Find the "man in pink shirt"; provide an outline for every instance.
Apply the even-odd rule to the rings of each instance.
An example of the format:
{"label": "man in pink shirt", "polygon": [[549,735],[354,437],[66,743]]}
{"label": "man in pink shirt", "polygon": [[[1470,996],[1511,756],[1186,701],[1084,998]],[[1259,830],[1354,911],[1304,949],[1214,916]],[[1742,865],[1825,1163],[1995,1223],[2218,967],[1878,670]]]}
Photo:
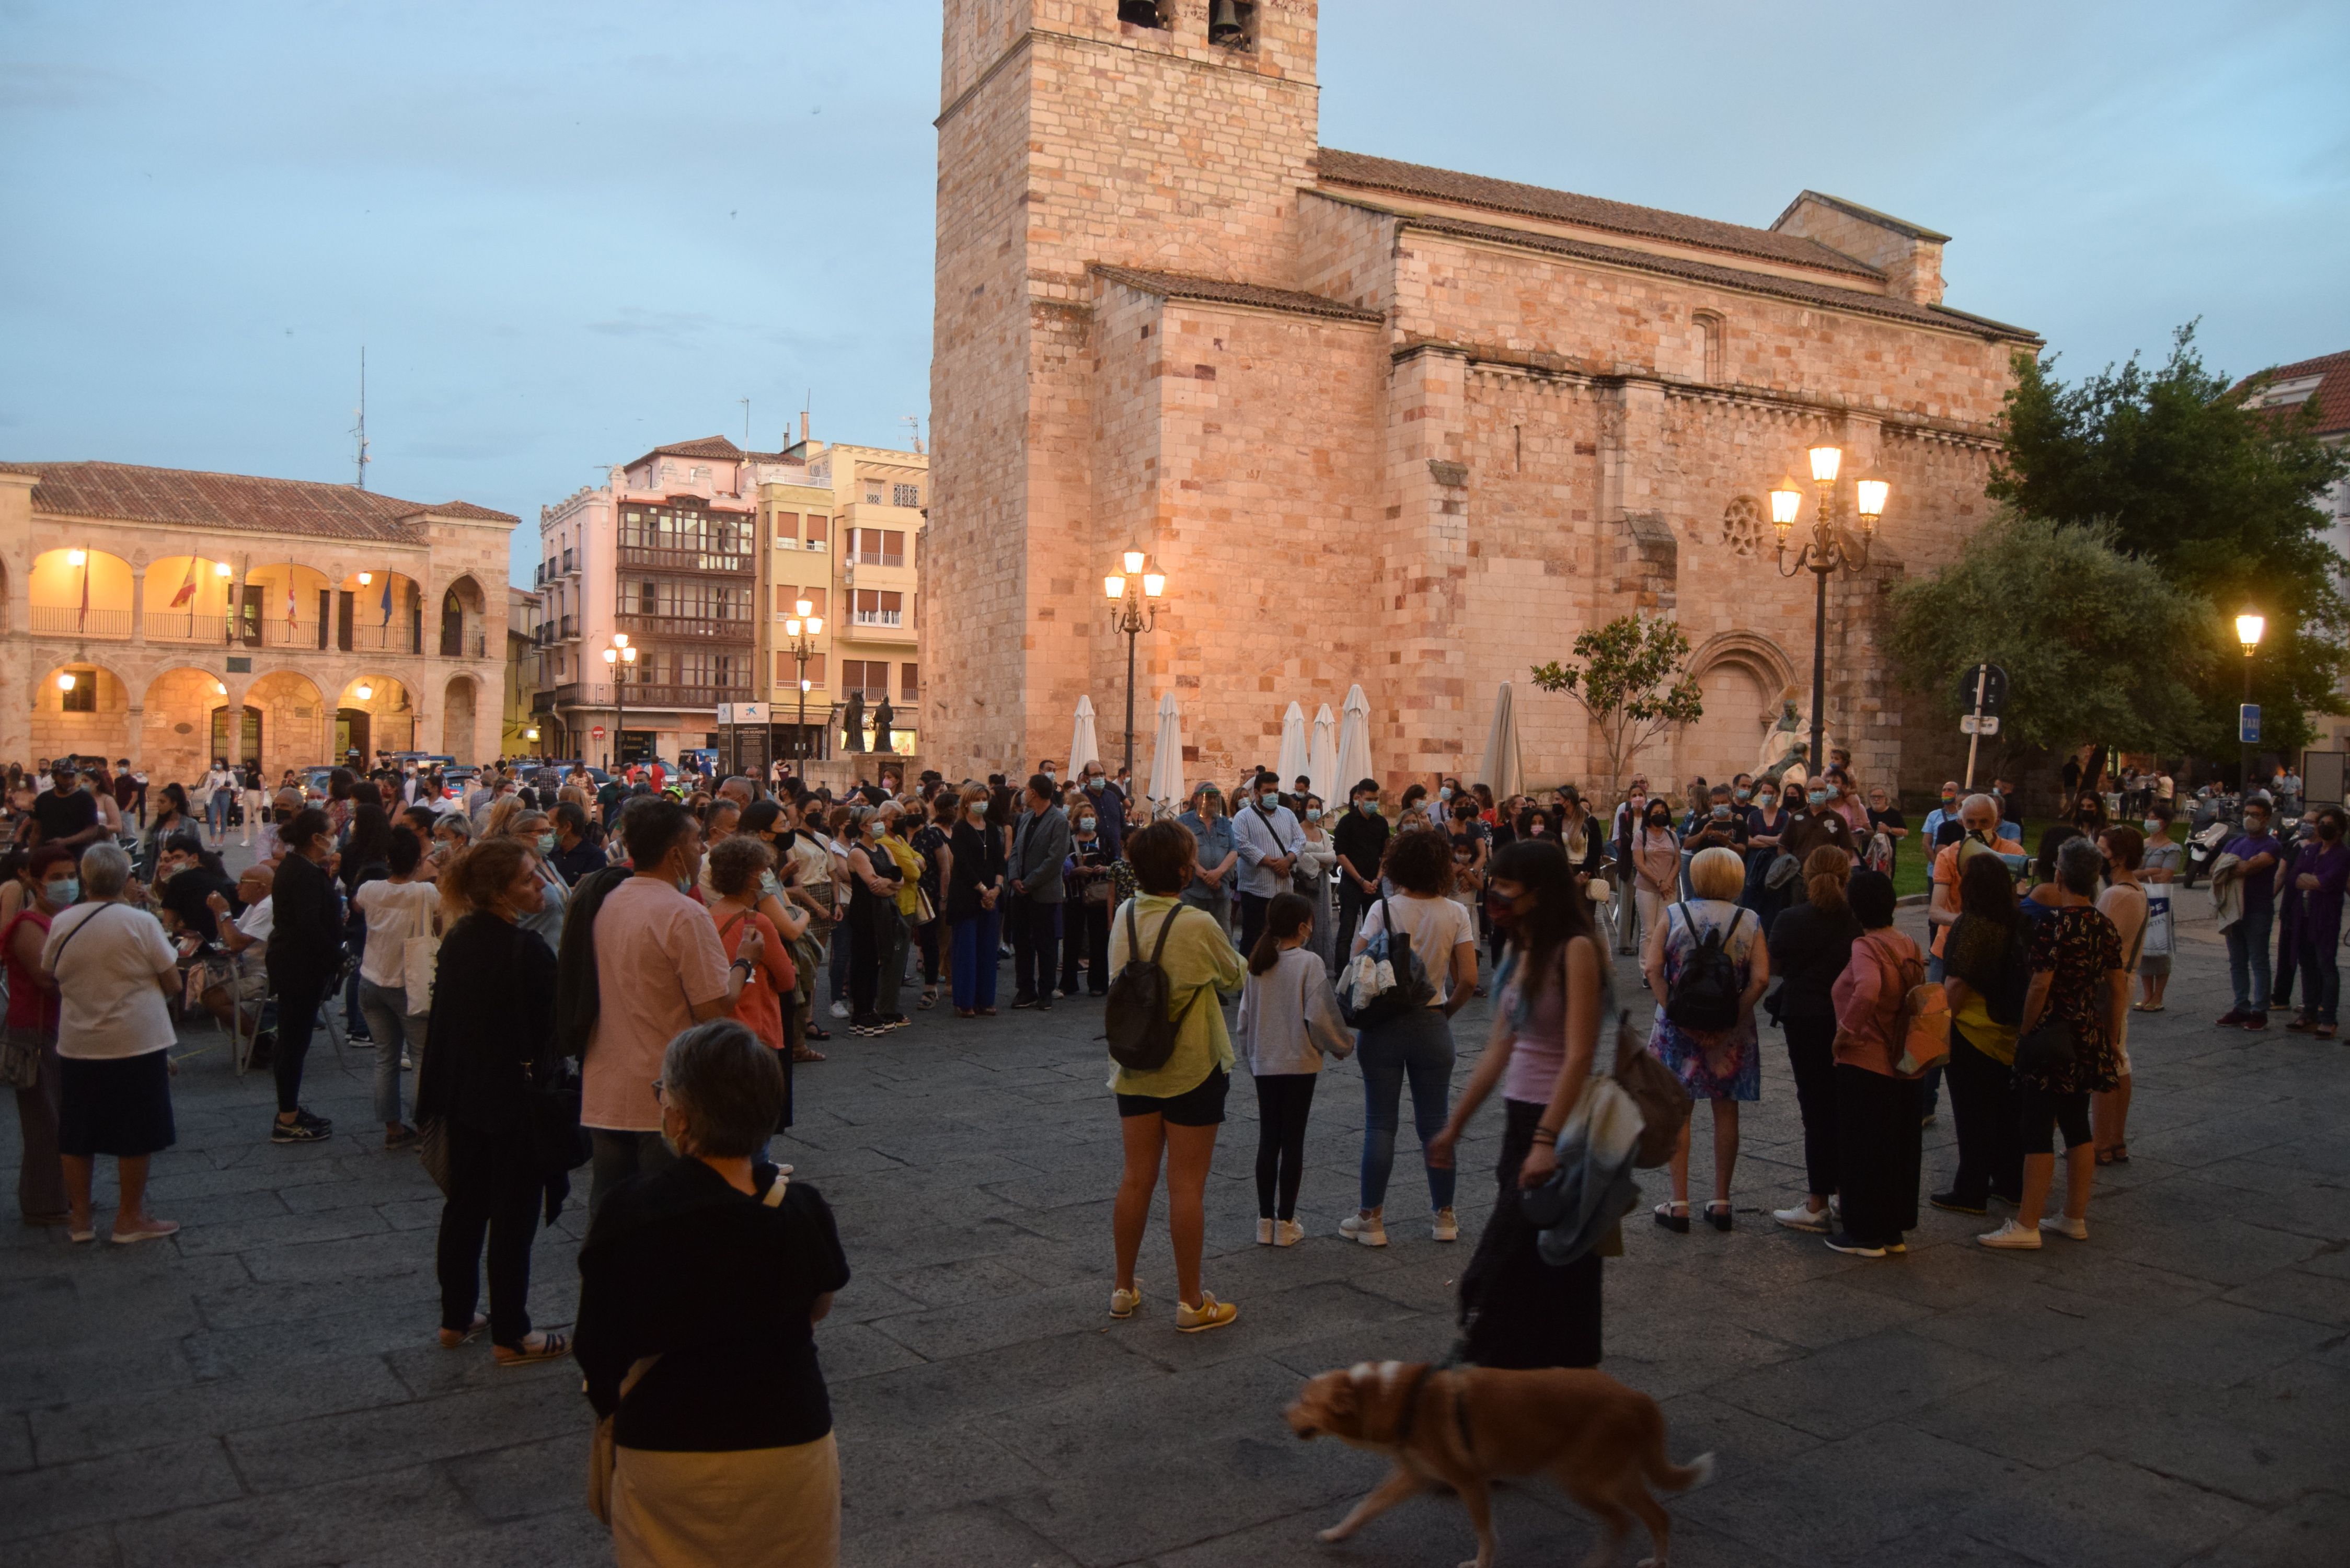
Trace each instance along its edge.
{"label": "man in pink shirt", "polygon": [[761,956],[759,936],[747,932],[731,967],[707,910],[681,889],[693,886],[702,858],[700,828],[684,806],[661,796],[632,800],[621,815],[619,831],[635,873],[608,894],[594,915],[592,940],[597,968],[598,1011],[584,1061],[582,1124],[590,1130],[593,1149],[591,1215],[613,1187],[641,1171],[659,1168],[676,1158],[661,1140],[661,1107],[654,1086],[669,1041],[693,1023],[729,1014]]}

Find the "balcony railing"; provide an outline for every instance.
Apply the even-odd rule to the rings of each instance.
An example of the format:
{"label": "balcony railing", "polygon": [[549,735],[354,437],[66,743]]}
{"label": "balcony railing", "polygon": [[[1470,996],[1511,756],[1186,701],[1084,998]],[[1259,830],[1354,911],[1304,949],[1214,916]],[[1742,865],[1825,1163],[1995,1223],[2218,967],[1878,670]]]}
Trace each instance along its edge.
{"label": "balcony railing", "polygon": [[226,616],[166,610],[146,612],[144,616],[144,634],[151,640],[221,644],[226,640],[230,622]]}
{"label": "balcony railing", "polygon": [[622,545],[619,549],[619,565],[624,568],[649,569],[660,571],[750,575],[754,569],[754,558],[750,555]]}
{"label": "balcony railing", "polygon": [[[354,625],[350,629],[349,649],[355,650],[410,653],[418,652],[414,628],[395,623],[376,626]],[[338,636],[335,646],[343,646]]]}
{"label": "balcony railing", "polygon": [[564,549],[561,556],[561,570],[565,575],[577,571],[577,553],[576,547]]}
{"label": "balcony railing", "polygon": [[81,609],[78,606],[49,607],[35,605],[30,609],[31,629],[35,634],[47,633],[127,639],[132,635],[132,613],[127,609]]}
{"label": "balcony railing", "polygon": [[530,709],[533,712],[551,712],[558,697],[556,691],[550,689],[536,691],[531,695]]}
{"label": "balcony railing", "polygon": [[[758,693],[746,682],[737,687],[626,682],[623,697],[628,708],[694,710],[713,707],[720,703],[758,701]],[[615,706],[614,686],[608,681],[567,683],[553,689],[551,705],[556,708],[610,708]]]}
{"label": "balcony railing", "polygon": [[576,615],[567,614],[560,618],[558,639],[568,639],[578,636],[577,620]]}
{"label": "balcony railing", "polygon": [[903,610],[869,610],[860,609],[853,612],[852,620],[853,625],[865,627],[900,628],[903,624]]}
{"label": "balcony railing", "polygon": [[747,644],[755,640],[754,624],[748,619],[662,615],[621,614],[615,617],[617,628],[632,638]]}

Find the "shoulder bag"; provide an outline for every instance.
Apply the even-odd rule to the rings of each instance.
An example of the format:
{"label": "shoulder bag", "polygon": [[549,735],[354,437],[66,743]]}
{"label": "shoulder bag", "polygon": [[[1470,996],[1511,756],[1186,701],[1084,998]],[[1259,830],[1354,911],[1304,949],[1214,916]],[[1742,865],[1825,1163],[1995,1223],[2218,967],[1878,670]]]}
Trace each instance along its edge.
{"label": "shoulder bag", "polygon": [[1389,901],[1383,892],[1379,901],[1383,930],[1372,935],[1363,952],[1353,959],[1336,992],[1342,1015],[1348,1025],[1359,1032],[1434,1003],[1437,992],[1414,949],[1409,933],[1396,928]]}

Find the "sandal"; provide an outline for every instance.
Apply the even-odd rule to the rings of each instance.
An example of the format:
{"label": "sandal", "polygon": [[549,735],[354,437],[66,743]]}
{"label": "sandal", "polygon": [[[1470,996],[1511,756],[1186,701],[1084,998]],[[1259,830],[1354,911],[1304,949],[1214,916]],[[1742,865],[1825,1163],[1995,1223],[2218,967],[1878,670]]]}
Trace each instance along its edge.
{"label": "sandal", "polygon": [[564,1334],[549,1332],[540,1334],[541,1345],[534,1350],[526,1345],[517,1347],[494,1346],[494,1356],[500,1366],[515,1366],[563,1358],[569,1354],[569,1341]]}
{"label": "sandal", "polygon": [[2106,1167],[2116,1163],[2115,1153],[2112,1147],[2103,1147],[2095,1149],[2095,1164],[2099,1167]]}
{"label": "sandal", "polygon": [[438,1332],[439,1342],[442,1349],[453,1350],[474,1340],[488,1324],[487,1315],[477,1313],[473,1315],[470,1327],[463,1332],[442,1327]]}
{"label": "sandal", "polygon": [[795,1064],[808,1063],[820,1063],[828,1059],[825,1054],[803,1047],[794,1052],[792,1060]]}
{"label": "sandal", "polygon": [[1731,1204],[1725,1200],[1714,1200],[1706,1203],[1704,1214],[1707,1222],[1719,1231],[1729,1232],[1733,1229],[1734,1218]]}
{"label": "sandal", "polygon": [[2129,1164],[2129,1157],[2126,1143],[2117,1143],[2110,1147],[2111,1164]]}
{"label": "sandal", "polygon": [[918,1010],[929,1010],[934,1006],[938,999],[938,993],[935,988],[926,988],[920,996],[917,1004]]}
{"label": "sandal", "polygon": [[1653,1211],[1655,1220],[1660,1226],[1678,1234],[1688,1234],[1690,1228],[1685,1201],[1677,1200],[1657,1205]]}

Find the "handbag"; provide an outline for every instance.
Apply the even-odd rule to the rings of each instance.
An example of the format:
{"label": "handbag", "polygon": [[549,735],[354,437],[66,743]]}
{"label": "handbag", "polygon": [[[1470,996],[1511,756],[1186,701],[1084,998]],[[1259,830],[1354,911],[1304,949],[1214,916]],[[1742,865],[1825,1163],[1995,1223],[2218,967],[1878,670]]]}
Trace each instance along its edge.
{"label": "handbag", "polygon": [[436,913],[426,932],[406,938],[402,943],[401,962],[405,1010],[411,1017],[430,1012],[432,991],[437,972],[437,958],[441,944],[440,919]]}
{"label": "handbag", "polygon": [[577,1063],[558,1054],[550,1068],[541,1074],[525,1065],[530,1132],[534,1155],[542,1172],[550,1176],[566,1173],[586,1164],[592,1156],[592,1141],[581,1124],[583,1081]]}
{"label": "handbag", "polygon": [[1359,1031],[1383,1023],[1435,1002],[1436,991],[1413,950],[1409,933],[1395,928],[1388,898],[1381,894],[1382,929],[1371,936],[1364,950],[1352,961],[1337,991],[1340,1011],[1347,1025]]}
{"label": "handbag", "polygon": [[2070,1024],[2053,1015],[2044,1016],[2038,1025],[2018,1039],[2013,1066],[2017,1075],[2062,1080],[2070,1077],[2077,1056],[2077,1044]]}
{"label": "handbag", "polygon": [[32,1089],[38,1085],[45,1049],[51,1036],[42,1030],[9,1025],[0,1029],[0,1085],[17,1089]]}

